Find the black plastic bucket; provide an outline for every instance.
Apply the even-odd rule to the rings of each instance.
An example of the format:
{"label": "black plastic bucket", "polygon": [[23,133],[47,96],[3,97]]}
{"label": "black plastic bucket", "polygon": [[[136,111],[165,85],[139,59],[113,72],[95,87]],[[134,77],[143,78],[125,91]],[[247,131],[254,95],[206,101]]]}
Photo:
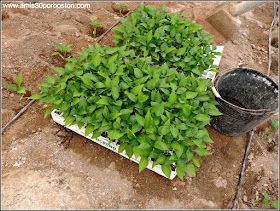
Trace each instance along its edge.
{"label": "black plastic bucket", "polygon": [[246,68],[234,68],[220,77],[217,82],[216,87],[216,99],[219,103],[218,108],[223,114],[222,116],[212,116],[211,125],[217,130],[222,133],[231,136],[239,136],[246,133],[254,128],[266,119],[278,111],[278,87],[274,81],[262,73],[252,69]]}

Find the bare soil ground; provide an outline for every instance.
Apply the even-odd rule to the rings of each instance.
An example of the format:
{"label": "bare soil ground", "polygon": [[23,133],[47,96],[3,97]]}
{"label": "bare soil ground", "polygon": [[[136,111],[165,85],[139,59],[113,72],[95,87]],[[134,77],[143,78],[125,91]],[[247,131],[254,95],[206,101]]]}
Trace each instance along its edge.
{"label": "bare soil ground", "polygon": [[[137,164],[54,123],[50,116],[43,118],[45,110],[36,102],[2,134],[2,147],[1,160],[2,170],[1,197],[2,209],[194,209],[230,209],[233,203],[245,150],[249,136],[248,133],[238,137],[230,137],[220,133],[208,126],[209,134],[215,143],[211,145],[212,156],[201,157],[201,167],[197,169],[197,177],[187,175],[183,182],[177,177],[171,181],[146,169],[139,174]],[[56,49],[52,43],[73,44],[72,56],[77,56],[79,52],[96,41],[92,36],[92,30],[89,20],[90,16],[104,23],[98,35],[105,31],[119,19],[118,13],[112,7],[112,2],[90,2],[90,9],[15,9],[2,9],[2,86],[2,108],[1,112],[2,128],[27,104],[28,99],[19,104],[19,95],[5,87],[7,83],[16,83],[16,78],[19,73],[23,73],[23,82],[27,89],[26,97],[39,91],[39,84],[45,81],[47,74],[57,74],[52,68],[65,65],[60,57],[51,55]],[[227,40],[205,20],[221,2],[148,2],[144,3],[159,8],[165,3],[169,12],[188,11],[188,17],[203,25],[204,29],[215,35],[215,44],[224,46],[224,53],[220,65],[220,71],[224,72],[242,63],[247,67],[258,70],[266,74],[268,65],[268,36],[270,24],[273,18],[273,2],[267,3],[238,17],[240,25],[239,29],[230,40]],[[256,192],[263,201],[262,192],[266,191],[273,202],[278,199],[279,189],[278,184],[279,170],[278,131],[267,133],[274,140],[269,140],[262,135],[272,126],[270,119],[278,120],[278,113],[257,127],[252,142],[237,209],[262,209],[273,208],[262,205],[253,206],[249,203],[255,199]],[[272,65],[270,76],[278,85],[278,48],[272,45]],[[111,32],[99,43],[113,45],[113,32]],[[130,11],[140,2],[128,2]],[[273,34],[277,33],[275,29],[278,25],[278,15],[273,28]],[[231,5],[238,4],[232,1]]]}

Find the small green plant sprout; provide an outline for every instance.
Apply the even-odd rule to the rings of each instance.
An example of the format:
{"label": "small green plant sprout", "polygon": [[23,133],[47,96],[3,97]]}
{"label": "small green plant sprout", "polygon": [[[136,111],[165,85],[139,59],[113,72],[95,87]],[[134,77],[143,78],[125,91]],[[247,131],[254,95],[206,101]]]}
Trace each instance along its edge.
{"label": "small green plant sprout", "polygon": [[20,103],[21,103],[23,96],[26,92],[26,88],[25,86],[21,86],[22,80],[22,73],[20,73],[17,77],[17,85],[13,84],[7,84],[7,87],[15,91],[20,94]]}
{"label": "small green plant sprout", "polygon": [[128,6],[128,4],[117,3],[119,6],[120,7],[119,12],[120,18],[123,14],[122,13],[122,10],[123,8]]}
{"label": "small green plant sprout", "polygon": [[269,195],[264,191],[263,193],[265,201],[264,202],[260,201],[260,199],[257,191],[255,201],[251,202],[249,200],[249,204],[250,203],[254,206],[258,204],[264,204],[266,208],[269,205],[271,205],[276,209],[278,210],[279,206],[279,202],[277,201],[271,202],[270,199]]}
{"label": "small green plant sprout", "polygon": [[279,121],[277,121],[271,120],[272,126],[270,126],[268,130],[265,132],[263,132],[262,137],[262,138],[266,139],[273,140],[273,138],[268,136],[268,133],[275,131],[279,129]]}
{"label": "small green plant sprout", "polygon": [[101,22],[95,22],[94,18],[90,18],[91,21],[90,24],[93,25],[93,35],[95,39],[97,34],[96,29],[99,27],[101,27],[103,23]]}
{"label": "small green plant sprout", "polygon": [[62,54],[59,52],[55,52],[51,55],[59,55],[66,63],[66,53],[72,51],[71,47],[72,45],[73,44],[69,44],[65,46],[63,46],[60,44],[54,42],[53,44],[60,50],[61,50]]}
{"label": "small green plant sprout", "polygon": [[271,120],[272,124],[271,130],[274,131],[274,130],[278,130],[279,126],[279,121],[277,121]]}

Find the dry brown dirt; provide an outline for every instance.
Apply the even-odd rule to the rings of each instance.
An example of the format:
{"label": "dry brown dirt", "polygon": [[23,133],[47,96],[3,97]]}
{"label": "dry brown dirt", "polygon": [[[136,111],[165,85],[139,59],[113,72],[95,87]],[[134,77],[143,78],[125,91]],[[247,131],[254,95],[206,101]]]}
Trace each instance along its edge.
{"label": "dry brown dirt", "polygon": [[[43,118],[45,110],[36,102],[2,134],[2,143],[1,164],[2,168],[1,197],[2,209],[168,209],[230,209],[233,203],[245,150],[249,136],[248,133],[238,137],[230,137],[220,133],[208,126],[209,134],[215,143],[210,145],[211,156],[201,157],[201,167],[197,169],[197,177],[187,175],[183,182],[177,177],[171,181],[146,169],[139,174],[137,164],[110,151],[72,132],[53,122],[50,116]],[[112,2],[90,2],[90,9],[17,9],[2,9],[2,78],[1,91],[2,108],[1,112],[2,128],[29,102],[25,100],[19,104],[19,95],[6,87],[6,83],[16,83],[16,78],[19,73],[23,73],[23,82],[27,89],[26,97],[38,92],[39,84],[45,81],[47,75],[57,73],[51,68],[64,65],[63,60],[56,56],[50,56],[56,49],[52,43],[73,44],[72,56],[77,56],[79,52],[96,41],[92,36],[92,30],[89,20],[90,16],[104,23],[99,34],[105,31],[120,18],[112,6]],[[273,2],[267,3],[238,17],[240,27],[231,39],[227,40],[205,20],[221,2],[147,2],[144,4],[159,8],[165,3],[169,12],[188,11],[188,17],[203,25],[204,29],[215,35],[215,44],[224,46],[224,53],[220,65],[220,71],[224,72],[241,64],[267,74],[268,60],[268,34],[273,15]],[[278,120],[278,113],[257,127],[252,142],[246,169],[238,202],[237,209],[268,209],[262,205],[254,206],[250,203],[258,192],[262,201],[262,194],[265,190],[273,201],[278,199],[279,190],[278,183],[279,171],[278,131],[267,132],[273,142],[262,136],[271,126],[271,119]],[[272,46],[272,67],[270,76],[278,85],[278,48]],[[111,32],[99,43],[113,45],[113,32]],[[127,2],[129,11],[140,2]],[[278,24],[278,15],[273,28],[273,35]],[[232,1],[231,5],[238,4]]]}

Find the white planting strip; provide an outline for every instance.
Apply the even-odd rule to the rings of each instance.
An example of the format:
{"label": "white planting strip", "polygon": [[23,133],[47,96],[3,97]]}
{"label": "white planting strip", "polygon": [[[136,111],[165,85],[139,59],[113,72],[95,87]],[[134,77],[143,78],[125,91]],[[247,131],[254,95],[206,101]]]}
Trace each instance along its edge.
{"label": "white planting strip", "polygon": [[[65,126],[63,114],[59,114],[55,112],[57,110],[54,110],[51,114],[54,121],[77,133],[101,145],[113,151],[114,152],[119,154],[127,158],[129,157],[125,154],[125,149],[122,153],[118,153],[119,145],[114,142],[111,142],[109,145],[109,139],[106,138],[102,136],[97,137],[99,138],[92,139],[91,136],[92,134],[85,136],[85,126],[83,126],[80,130],[77,124],[70,126]],[[148,165],[147,168],[165,177],[166,177],[161,168],[161,165],[157,165],[152,168],[152,161],[150,160]],[[136,160],[135,157],[134,155],[129,159],[139,164],[141,157],[139,156]],[[177,175],[176,171],[171,171],[170,179],[172,179]]]}
{"label": "white planting strip", "polygon": [[[106,138],[102,136],[100,136],[97,138],[92,139],[91,137],[92,133],[87,136],[85,136],[85,124],[80,130],[77,124],[69,126],[65,126],[63,114],[57,114],[55,109],[51,114],[54,121],[63,126],[99,144],[113,151],[114,152],[119,154],[129,159],[125,153],[125,149],[122,153],[118,153],[119,145],[114,142],[109,143],[109,139]],[[166,177],[161,168],[161,165],[157,165],[153,167],[152,166],[152,161],[150,160],[148,165],[147,168],[153,171],[162,176]],[[216,72],[208,71],[210,70],[205,70],[201,78],[209,79],[213,82],[215,78]],[[221,56],[217,56],[214,60],[213,64],[219,66],[220,60],[221,60]],[[136,160],[134,154],[130,159],[131,160],[139,164],[141,157],[139,156]],[[171,181],[177,174],[175,170],[173,171],[172,169],[170,177]],[[216,51],[222,53],[223,51],[224,46],[217,46],[217,47]]]}
{"label": "white planting strip", "polygon": [[[213,83],[215,79],[216,73],[217,72],[209,71],[209,69],[208,69],[204,71],[201,77],[202,78],[207,79],[211,79],[212,84]],[[213,65],[219,66],[220,62],[222,56],[216,56],[214,59]],[[214,51],[218,52],[223,53],[224,46],[216,46],[216,50]]]}

